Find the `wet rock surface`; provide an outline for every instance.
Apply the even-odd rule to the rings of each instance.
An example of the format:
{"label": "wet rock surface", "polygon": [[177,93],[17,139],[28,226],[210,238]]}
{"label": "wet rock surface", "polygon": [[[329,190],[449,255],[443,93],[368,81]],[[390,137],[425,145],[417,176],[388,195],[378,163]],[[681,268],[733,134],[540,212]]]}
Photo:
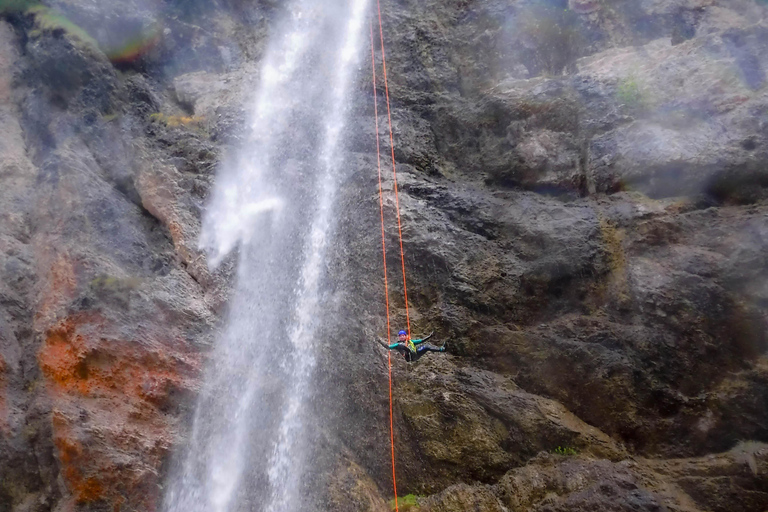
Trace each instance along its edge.
{"label": "wet rock surface", "polygon": [[[394,356],[394,415],[399,493],[420,495],[411,510],[531,510],[764,511],[768,506],[765,442],[768,438],[768,361],[765,356],[768,295],[768,210],[766,206],[766,10],[754,1],[672,1],[472,1],[383,3],[411,323],[416,334],[433,330],[438,344],[448,339],[448,354],[431,354],[411,366]],[[73,0],[49,3],[90,37],[47,25],[42,15],[10,15],[0,25],[0,342],[0,510],[158,510],[172,454],[183,445],[208,350],[226,308],[233,264],[212,273],[197,245],[201,214],[219,164],[240,138],[263,47],[278,7],[270,2],[163,3],[127,1],[116,8]],[[307,482],[331,510],[387,510],[392,491],[388,422],[387,357],[373,339],[385,332],[372,94],[364,72],[353,102],[347,161],[352,171],[339,197],[336,243],[327,268],[330,283],[313,414],[319,473]],[[393,325],[406,325],[399,255],[392,249],[388,257]],[[398,247],[392,179],[384,181],[388,248]],[[128,58],[125,44],[138,33],[146,44],[139,58]],[[388,148],[386,118],[380,118],[383,148]]]}
{"label": "wet rock surface", "polygon": [[143,79],[124,79],[100,51],[69,35],[43,29],[35,32],[37,21],[24,18],[15,28],[2,21],[2,66],[3,166],[2,405],[2,483],[0,493],[3,510],[157,509],[162,496],[158,482],[192,408],[201,368],[216,323],[217,279],[196,259],[197,213],[192,198],[180,191],[180,173],[174,175],[163,161],[170,158],[145,131],[151,127],[148,109],[156,108],[150,86]]}
{"label": "wet rock surface", "polygon": [[[410,462],[400,464],[406,491],[429,495],[443,486],[433,476],[451,472],[457,481],[494,484],[503,472],[526,463],[537,452],[578,445],[577,451],[604,448],[598,456],[619,462],[624,453],[660,457],[702,456],[727,450],[743,439],[765,439],[763,410],[766,319],[761,291],[765,284],[765,209],[758,122],[765,89],[760,81],[761,8],[752,2],[682,4],[632,9],[627,3],[577,7],[578,22],[604,31],[581,49],[584,53],[563,76],[543,76],[533,67],[520,75],[511,64],[491,83],[471,82],[473,72],[487,79],[486,58],[468,57],[467,38],[451,38],[483,18],[484,36],[500,41],[510,36],[502,21],[525,20],[526,3],[504,8],[487,3],[438,9],[423,4],[385,10],[394,31],[389,34],[393,118],[412,325],[450,341],[449,356],[434,355],[406,371],[395,369],[396,421],[411,427],[395,446]],[[383,300],[377,239],[378,212],[372,207],[364,218],[358,206],[375,201],[374,160],[360,154],[355,162],[359,172],[342,206],[351,213],[341,221],[345,251],[338,256],[351,291],[344,318],[363,318],[349,339],[368,339],[385,330],[381,320],[353,299],[369,305]],[[656,510],[694,507],[686,488],[671,505],[649,489],[634,493],[608,482],[604,495],[599,487],[547,503],[503,504],[518,510]],[[504,389],[505,385],[551,400],[610,438],[589,437],[557,410],[537,420],[542,403]],[[493,509],[480,486],[431,504],[436,510]],[[396,325],[406,324],[398,258],[394,254],[388,262]],[[701,485],[715,493],[732,488],[731,502],[759,511],[748,489],[725,480]],[[481,382],[488,377],[493,394],[461,381],[465,373]],[[396,220],[387,218],[388,247],[398,247]],[[386,181],[385,207],[393,207],[392,181]],[[438,377],[448,364],[460,368],[453,378]],[[699,498],[695,507],[708,511],[712,498]],[[361,125],[354,132],[373,138],[373,130]],[[631,18],[632,32],[614,32]],[[350,382],[351,396],[358,396],[362,388]],[[738,38],[740,51],[732,52],[731,38]],[[756,496],[765,497],[765,488],[757,482]],[[357,361],[345,372],[360,374]],[[429,36],[408,39],[409,31]],[[642,13],[648,25],[634,23]],[[377,350],[360,347],[358,355]]]}

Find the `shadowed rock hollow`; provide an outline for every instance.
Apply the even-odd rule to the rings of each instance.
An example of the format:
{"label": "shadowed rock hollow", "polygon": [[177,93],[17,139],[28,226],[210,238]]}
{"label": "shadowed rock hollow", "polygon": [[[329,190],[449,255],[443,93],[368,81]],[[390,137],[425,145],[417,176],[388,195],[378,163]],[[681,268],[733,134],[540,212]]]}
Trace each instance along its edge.
{"label": "shadowed rock hollow", "polygon": [[[410,367],[394,359],[396,445],[399,493],[419,495],[411,511],[530,510],[765,511],[768,504],[768,362],[765,355],[768,296],[768,86],[768,12],[762,3],[749,0],[416,1],[382,3],[411,317],[414,330],[449,340],[449,354],[428,356]],[[281,6],[272,2],[146,2],[96,3],[56,0],[43,9],[7,8],[0,26],[0,431],[0,511],[158,510],[173,456],[184,448],[204,364],[226,309],[233,262],[212,273],[197,246],[200,218],[218,165],[239,141],[249,94],[259,79],[259,59]],[[316,458],[306,489],[319,493],[322,510],[387,511],[391,493],[386,355],[373,340],[385,331],[372,93],[367,66],[363,67],[355,91],[346,147],[350,175],[337,206],[336,242],[327,266],[329,287],[313,413]],[[395,325],[405,324],[398,256],[393,250],[389,262]],[[397,247],[393,182],[384,181],[388,247]],[[379,119],[383,148],[389,143],[385,117]],[[138,35],[144,44],[133,52],[128,43]]]}

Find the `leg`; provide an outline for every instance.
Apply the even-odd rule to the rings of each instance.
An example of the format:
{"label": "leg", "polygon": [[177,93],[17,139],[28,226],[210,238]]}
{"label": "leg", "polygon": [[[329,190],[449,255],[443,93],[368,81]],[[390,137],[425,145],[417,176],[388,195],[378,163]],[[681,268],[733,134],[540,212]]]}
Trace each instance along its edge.
{"label": "leg", "polygon": [[444,352],[444,348],[443,347],[439,347],[429,344],[423,343],[418,346],[417,351],[420,354],[424,352]]}

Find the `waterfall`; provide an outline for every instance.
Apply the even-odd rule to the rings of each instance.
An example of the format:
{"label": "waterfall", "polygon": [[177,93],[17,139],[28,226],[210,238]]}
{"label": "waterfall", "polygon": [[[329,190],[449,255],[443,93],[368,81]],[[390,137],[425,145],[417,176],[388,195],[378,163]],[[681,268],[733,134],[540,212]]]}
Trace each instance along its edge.
{"label": "waterfall", "polygon": [[203,225],[200,244],[215,267],[236,250],[239,257],[236,284],[225,328],[214,349],[194,417],[189,444],[165,495],[165,509],[169,512],[221,512],[239,510],[275,512],[306,510],[299,488],[312,447],[306,441],[307,418],[305,412],[319,345],[315,337],[323,291],[323,263],[333,225],[333,206],[341,172],[340,143],[349,104],[350,86],[358,67],[358,58],[366,46],[364,25],[368,0],[293,0],[285,9],[283,19],[277,22],[261,65],[259,83],[251,109],[251,124],[245,142],[234,157],[221,167]]}

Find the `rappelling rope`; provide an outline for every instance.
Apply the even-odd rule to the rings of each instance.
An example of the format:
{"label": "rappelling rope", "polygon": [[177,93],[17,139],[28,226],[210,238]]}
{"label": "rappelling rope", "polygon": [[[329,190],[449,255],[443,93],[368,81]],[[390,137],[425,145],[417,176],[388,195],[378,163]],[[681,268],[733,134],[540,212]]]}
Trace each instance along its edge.
{"label": "rappelling rope", "polygon": [[[384,82],[385,87],[392,167],[393,173],[400,252],[402,270],[404,299],[406,314],[408,339],[411,340],[411,330],[407,291],[407,284],[404,255],[401,218],[400,213],[396,166],[390,101],[388,87],[388,81],[380,0],[376,0],[377,9]],[[383,258],[384,262],[384,276],[387,316],[387,341],[391,337],[390,322],[386,258],[385,233],[382,184],[381,177],[381,161],[380,142],[378,126],[378,96],[376,86],[376,69],[373,29],[373,25],[371,22],[371,47],[373,79],[376,138],[381,224]],[[396,481],[393,412],[391,351],[388,351],[389,395],[390,436],[394,495],[396,512],[399,512],[398,498]]]}
{"label": "rappelling rope", "polygon": [[385,87],[389,132],[391,151],[391,159],[393,172],[397,219],[403,280],[405,305],[407,322],[408,339],[411,340],[411,329],[408,302],[403,244],[401,217],[400,214],[398,189],[396,167],[392,123],[387,73],[386,60],[384,45],[383,30],[380,4],[380,0],[377,0],[378,19],[379,23],[384,82]]}
{"label": "rappelling rope", "polygon": [[[378,103],[376,85],[376,71],[373,32],[373,24],[371,21],[370,27],[373,82],[375,118],[378,177],[382,243],[382,247],[384,274],[385,299],[386,305],[387,331],[386,341],[389,342],[391,330],[390,324],[387,269],[384,216],[381,171],[380,140],[378,126]],[[395,500],[396,512],[399,512],[397,497],[397,492],[395,468],[394,434],[393,421],[392,378],[391,351],[388,350],[389,392],[389,410],[391,450],[393,485]]]}

